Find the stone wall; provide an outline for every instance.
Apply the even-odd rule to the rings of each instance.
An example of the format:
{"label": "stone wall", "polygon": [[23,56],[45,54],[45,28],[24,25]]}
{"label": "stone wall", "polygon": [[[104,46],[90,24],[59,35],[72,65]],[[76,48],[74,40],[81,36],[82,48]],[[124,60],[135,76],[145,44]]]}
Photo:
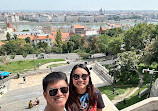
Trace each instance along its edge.
{"label": "stone wall", "polygon": [[158,97],[152,97],[147,99],[146,99],[142,101],[128,107],[120,111],[158,111]]}
{"label": "stone wall", "polygon": [[151,89],[150,96],[151,97],[157,97],[158,95],[158,80],[157,78],[154,84]]}

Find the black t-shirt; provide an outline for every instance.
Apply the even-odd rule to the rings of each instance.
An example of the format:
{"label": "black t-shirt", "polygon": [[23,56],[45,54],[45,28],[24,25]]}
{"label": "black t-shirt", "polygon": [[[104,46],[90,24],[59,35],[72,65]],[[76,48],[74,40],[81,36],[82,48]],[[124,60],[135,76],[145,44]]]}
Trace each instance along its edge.
{"label": "black t-shirt", "polygon": [[[97,99],[97,108],[101,109],[105,107],[102,97],[101,93],[99,89],[95,88],[96,89]],[[87,93],[83,93],[85,94],[79,94],[78,97],[80,98]],[[86,109],[88,106],[88,99],[87,101],[86,99],[86,104],[87,106],[85,106]]]}
{"label": "black t-shirt", "polygon": [[98,95],[97,104],[97,108],[101,108],[101,109],[105,107],[102,97],[101,93],[99,89],[95,90],[97,91],[97,97]]}

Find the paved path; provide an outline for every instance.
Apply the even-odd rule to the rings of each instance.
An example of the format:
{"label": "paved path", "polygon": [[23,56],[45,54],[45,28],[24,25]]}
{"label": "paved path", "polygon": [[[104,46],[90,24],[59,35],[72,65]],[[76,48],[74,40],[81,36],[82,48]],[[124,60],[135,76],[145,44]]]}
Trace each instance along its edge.
{"label": "paved path", "polygon": [[122,101],[124,98],[128,98],[132,96],[139,88],[140,87],[135,87],[137,88],[133,88],[131,92],[131,90],[127,90],[125,93],[115,97],[113,101],[112,99],[112,103],[114,104],[118,104],[117,103]]}
{"label": "paved path", "polygon": [[[123,94],[115,97],[113,101],[112,99],[112,103],[115,104],[116,104],[121,101],[125,98],[130,98],[138,89],[139,91],[139,87],[143,84],[143,81],[141,82],[139,82],[138,86],[135,88],[131,90],[133,91],[129,90],[128,90]],[[142,80],[142,78],[145,76],[141,75],[141,74],[138,70],[135,70],[137,73],[140,79]]]}
{"label": "paved path", "polygon": [[68,61],[62,61],[58,62],[51,62],[40,66],[39,68],[40,70],[45,69],[47,69],[47,66],[54,64],[55,64],[68,63],[66,62]]}

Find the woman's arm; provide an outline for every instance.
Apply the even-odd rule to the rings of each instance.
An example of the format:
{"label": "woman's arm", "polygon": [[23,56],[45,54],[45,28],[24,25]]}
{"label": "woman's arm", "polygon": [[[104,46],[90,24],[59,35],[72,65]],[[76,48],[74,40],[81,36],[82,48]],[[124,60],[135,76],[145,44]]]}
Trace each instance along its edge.
{"label": "woman's arm", "polygon": [[98,109],[97,107],[97,111],[102,111],[102,109]]}

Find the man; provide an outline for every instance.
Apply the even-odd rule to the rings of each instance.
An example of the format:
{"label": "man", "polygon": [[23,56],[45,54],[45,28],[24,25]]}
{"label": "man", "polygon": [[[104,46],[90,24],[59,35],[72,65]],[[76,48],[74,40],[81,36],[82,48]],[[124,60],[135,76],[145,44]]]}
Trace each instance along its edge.
{"label": "man", "polygon": [[28,106],[29,109],[33,108],[33,105],[32,100],[30,100]]}
{"label": "man", "polygon": [[47,104],[44,110],[42,111],[65,111],[65,105],[69,95],[69,91],[67,79],[66,74],[62,72],[53,72],[49,74],[43,79],[43,94],[47,102]]}
{"label": "man", "polygon": [[27,77],[23,76],[23,83],[26,83],[26,78]]}
{"label": "man", "polygon": [[40,102],[38,98],[38,96],[35,100],[36,105],[39,105],[39,101]]}

